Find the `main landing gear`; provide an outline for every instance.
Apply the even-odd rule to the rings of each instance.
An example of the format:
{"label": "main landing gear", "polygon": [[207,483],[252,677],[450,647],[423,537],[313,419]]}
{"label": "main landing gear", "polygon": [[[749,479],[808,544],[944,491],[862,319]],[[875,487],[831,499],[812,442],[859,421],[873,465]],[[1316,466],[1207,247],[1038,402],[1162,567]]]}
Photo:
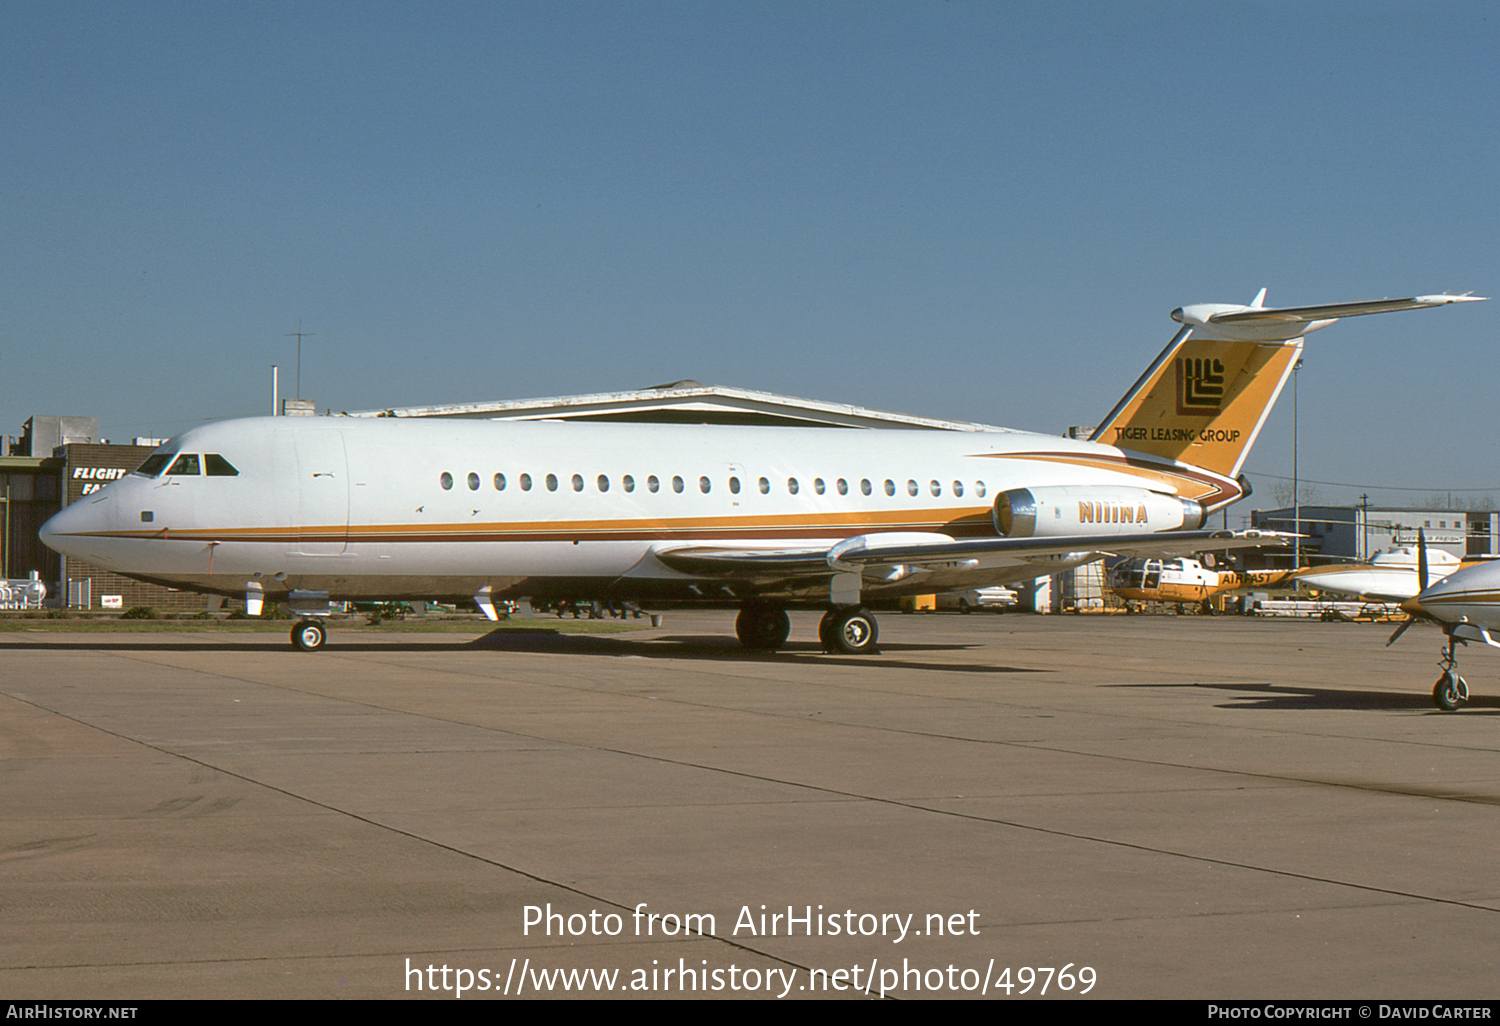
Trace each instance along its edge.
{"label": "main landing gear", "polygon": [[743,645],[748,648],[761,651],[775,651],[785,643],[790,633],[790,619],[785,609],[772,603],[748,602],[742,608],[736,620],[736,634]]}
{"label": "main landing gear", "polygon": [[[819,639],[825,652],[833,654],[868,655],[875,654],[878,635],[878,625],[873,613],[861,606],[834,607],[825,613],[819,623]],[[790,619],[784,607],[771,602],[747,602],[741,609],[736,621],[736,635],[746,648],[759,651],[775,651],[785,644],[790,632]]]}
{"label": "main landing gear", "polygon": [[819,622],[819,638],[825,652],[832,654],[867,655],[875,653],[878,636],[878,624],[873,614],[867,608],[859,607],[835,607],[827,611]]}
{"label": "main landing gear", "polygon": [[322,647],[326,639],[326,629],[322,623],[313,619],[305,619],[296,623],[291,632],[291,642],[296,649],[303,651],[316,651]]}

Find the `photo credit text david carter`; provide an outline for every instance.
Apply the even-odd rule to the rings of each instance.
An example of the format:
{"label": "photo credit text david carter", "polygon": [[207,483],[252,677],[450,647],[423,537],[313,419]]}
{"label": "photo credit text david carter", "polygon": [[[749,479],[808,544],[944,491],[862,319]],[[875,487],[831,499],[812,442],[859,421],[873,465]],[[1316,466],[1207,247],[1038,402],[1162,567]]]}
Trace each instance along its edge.
{"label": "photo credit text david carter", "polygon": [[[822,966],[797,966],[765,953],[756,965],[712,964],[708,958],[650,959],[648,964],[578,967],[546,966],[546,948],[533,957],[517,957],[492,968],[415,963],[408,957],[402,970],[405,990],[488,996],[544,996],[554,993],[714,993],[761,994],[784,998],[797,993],[862,992],[876,996],[951,993],[975,996],[1062,996],[1087,994],[1098,982],[1096,971],[1088,965],[1006,964],[977,950],[971,964],[926,964],[914,948],[910,957],[871,958]],[[657,912],[642,902],[631,911],[566,912],[547,904],[522,907],[523,938],[614,938],[671,940],[692,937],[744,942],[770,937],[883,938],[895,947],[920,938],[979,938],[981,913],[976,910],[929,912],[866,912],[809,905],[776,907],[743,905],[731,918],[708,912]],[[742,961],[755,953],[735,948]],[[719,933],[721,919],[729,929]]]}
{"label": "photo credit text david carter", "polygon": [[1452,1002],[1430,1001],[1380,1002],[1347,1002],[1325,1001],[1313,1002],[1279,1001],[1262,1003],[1250,1002],[1208,1003],[1207,1018],[1211,1020],[1249,1020],[1254,1019],[1277,1020],[1321,1019],[1371,1020],[1436,1019],[1492,1019],[1492,1002]]}

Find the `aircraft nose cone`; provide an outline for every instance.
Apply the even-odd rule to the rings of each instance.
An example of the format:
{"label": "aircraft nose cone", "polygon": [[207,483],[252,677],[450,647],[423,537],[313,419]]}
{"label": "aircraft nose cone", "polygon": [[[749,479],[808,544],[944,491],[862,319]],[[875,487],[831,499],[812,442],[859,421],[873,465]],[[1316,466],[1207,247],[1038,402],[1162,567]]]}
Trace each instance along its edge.
{"label": "aircraft nose cone", "polygon": [[60,536],[66,533],[64,515],[68,510],[65,508],[48,519],[41,527],[38,532],[38,537],[46,546],[54,551],[62,552],[59,546]]}
{"label": "aircraft nose cone", "polygon": [[38,531],[39,538],[48,548],[67,556],[78,556],[89,533],[108,529],[108,508],[113,505],[108,500],[91,502],[85,499],[65,507],[46,521]]}

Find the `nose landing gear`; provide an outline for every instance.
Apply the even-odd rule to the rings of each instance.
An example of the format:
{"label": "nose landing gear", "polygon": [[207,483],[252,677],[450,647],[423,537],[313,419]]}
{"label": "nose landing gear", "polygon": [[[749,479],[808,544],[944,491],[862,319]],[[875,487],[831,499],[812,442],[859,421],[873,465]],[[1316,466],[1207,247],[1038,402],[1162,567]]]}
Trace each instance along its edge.
{"label": "nose landing gear", "polygon": [[1439,665],[1443,672],[1434,686],[1432,694],[1433,700],[1437,707],[1444,711],[1455,711],[1468,701],[1469,697],[1467,683],[1457,671],[1455,649],[1456,640],[1450,636],[1448,643],[1440,658]]}
{"label": "nose landing gear", "polygon": [[326,631],[322,623],[316,620],[306,619],[295,624],[291,632],[291,642],[296,649],[303,651],[315,651],[322,647],[326,639]]}
{"label": "nose landing gear", "polygon": [[1466,680],[1455,671],[1449,670],[1438,679],[1433,690],[1433,699],[1438,708],[1447,711],[1455,711],[1468,701],[1469,696]]}

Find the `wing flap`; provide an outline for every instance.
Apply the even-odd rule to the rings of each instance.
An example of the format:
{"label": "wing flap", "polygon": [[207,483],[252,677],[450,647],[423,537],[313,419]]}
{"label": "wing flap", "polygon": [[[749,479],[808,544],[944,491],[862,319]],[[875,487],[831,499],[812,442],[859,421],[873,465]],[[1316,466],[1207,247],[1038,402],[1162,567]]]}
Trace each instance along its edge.
{"label": "wing flap", "polygon": [[654,551],[655,558],[670,568],[691,575],[765,578],[812,577],[899,564],[924,566],[974,560],[976,565],[1015,565],[1046,560],[1051,557],[1092,553],[1098,556],[1175,556],[1210,550],[1286,546],[1297,536],[1289,533],[1251,530],[1241,531],[1198,530],[1113,536],[1068,536],[1018,539],[996,538],[956,540],[944,535],[881,534],[856,536],[831,547],[757,549],[704,546],[663,547]]}

